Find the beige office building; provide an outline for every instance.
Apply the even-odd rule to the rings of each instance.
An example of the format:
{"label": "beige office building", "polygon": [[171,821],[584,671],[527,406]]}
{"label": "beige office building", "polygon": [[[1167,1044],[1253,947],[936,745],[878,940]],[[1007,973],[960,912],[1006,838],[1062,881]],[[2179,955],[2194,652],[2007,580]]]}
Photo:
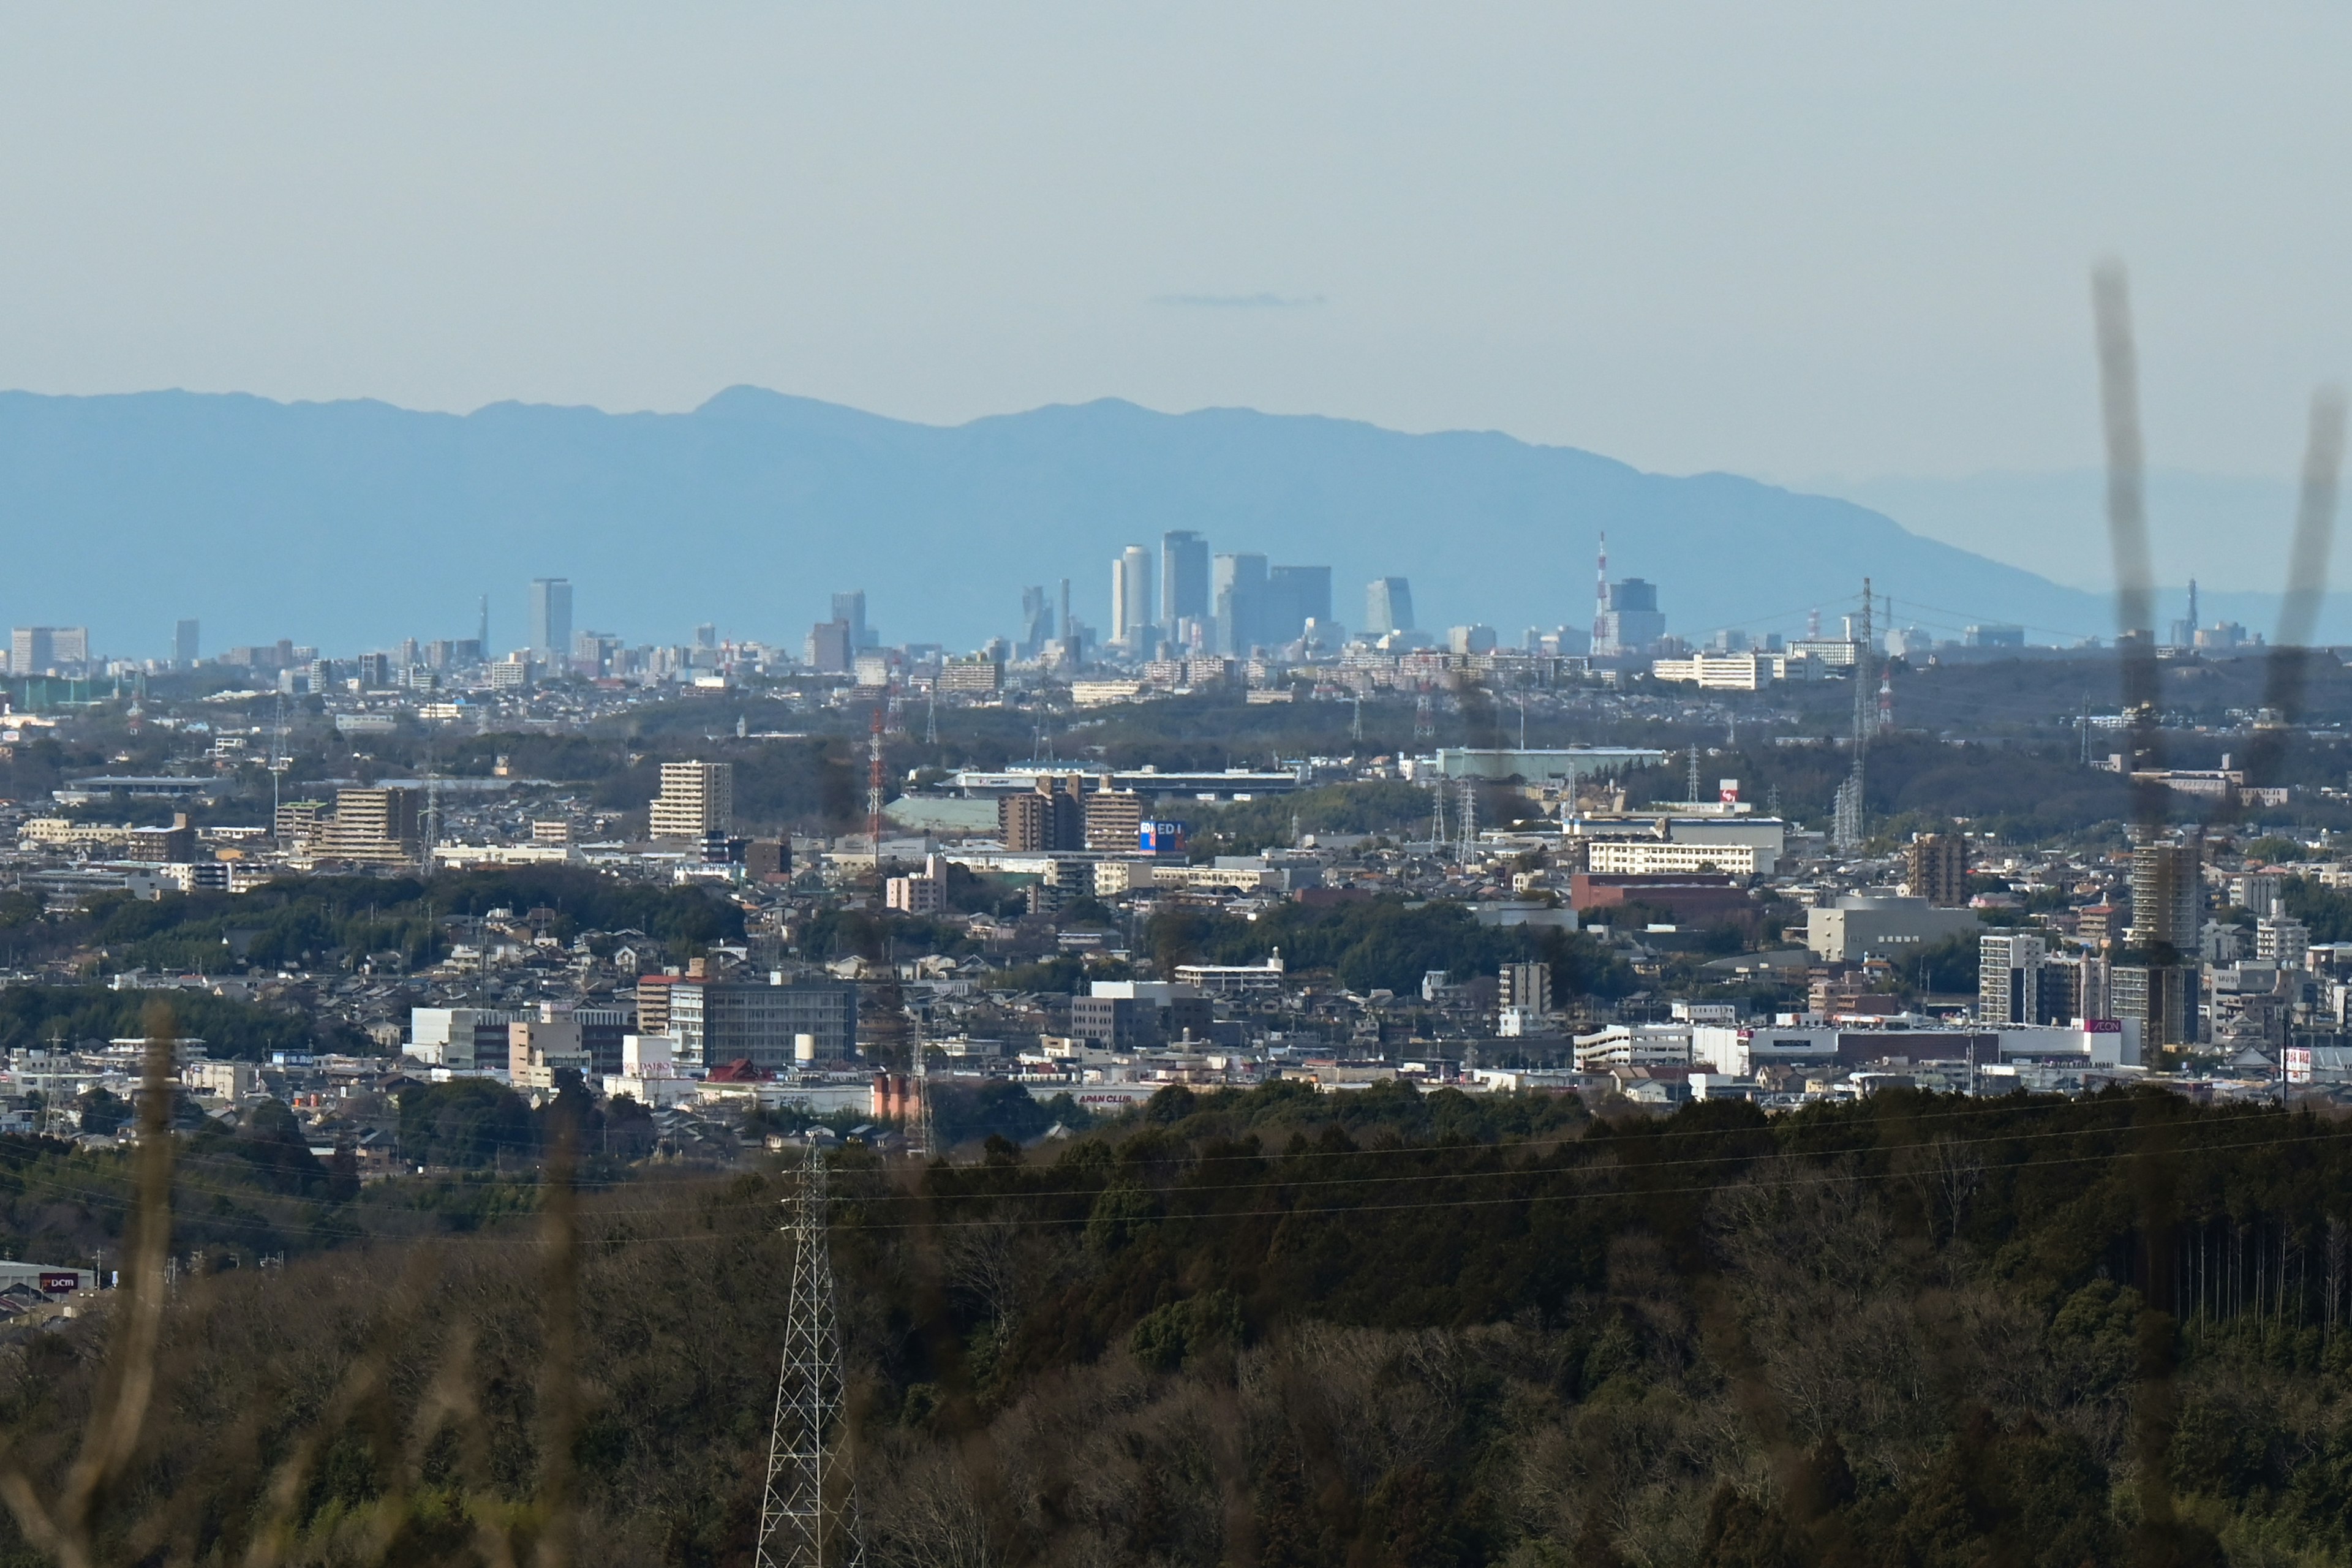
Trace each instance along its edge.
{"label": "beige office building", "polygon": [[650,837],[658,839],[698,839],[708,834],[728,832],[733,826],[731,764],[692,762],[662,764],[661,791],[650,805]]}

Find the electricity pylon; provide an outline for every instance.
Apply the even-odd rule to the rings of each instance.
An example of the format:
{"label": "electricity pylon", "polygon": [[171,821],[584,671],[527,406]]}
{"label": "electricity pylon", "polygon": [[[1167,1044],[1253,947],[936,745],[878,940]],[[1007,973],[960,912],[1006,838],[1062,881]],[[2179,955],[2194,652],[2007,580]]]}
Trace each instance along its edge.
{"label": "electricity pylon", "polygon": [[810,1144],[789,1227],[794,1248],[790,1304],[756,1554],[757,1568],[864,1568],[865,1551],[853,1472],[843,1451],[844,1383],[833,1272],[829,1258],[825,1176],[822,1150]]}

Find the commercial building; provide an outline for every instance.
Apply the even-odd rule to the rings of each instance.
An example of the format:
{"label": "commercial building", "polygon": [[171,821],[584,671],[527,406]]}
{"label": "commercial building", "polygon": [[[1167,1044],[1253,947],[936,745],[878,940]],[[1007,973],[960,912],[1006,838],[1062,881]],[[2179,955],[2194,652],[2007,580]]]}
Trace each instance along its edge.
{"label": "commercial building", "polygon": [[1070,1036],[1096,1047],[1119,1051],[1154,1047],[1190,1035],[1198,1040],[1207,1038],[1213,1016],[1210,1002],[1196,989],[1179,983],[1128,982],[1095,982],[1088,995],[1072,997],[1070,1007]]}
{"label": "commercial building", "polygon": [[1688,1067],[1693,1059],[1693,1026],[1687,1023],[1663,1024],[1618,1024],[1573,1039],[1574,1058],[1579,1070],[1594,1070],[1616,1067]]}
{"label": "commercial building", "polygon": [[333,816],[319,825],[310,842],[310,853],[314,860],[404,866],[424,858],[421,826],[422,793],[410,787],[338,790]]}
{"label": "commercial building", "polygon": [[89,640],[87,627],[35,626],[12,628],[9,669],[10,674],[79,674],[89,661]]}
{"label": "commercial building", "polygon": [[1647,655],[1665,636],[1665,619],[1658,608],[1656,586],[1637,577],[1604,584],[1596,620],[1592,650],[1594,657],[1608,658]]}
{"label": "commercial building", "polygon": [[1580,915],[1605,912],[1632,905],[1667,915],[1677,922],[1706,923],[1727,919],[1739,921],[1752,914],[1756,907],[1747,891],[1727,874],[1702,872],[1649,875],[1580,872],[1571,877],[1570,902]]}
{"label": "commercial building", "polygon": [[1328,566],[1275,565],[1269,569],[1262,630],[1266,644],[1276,647],[1299,640],[1309,623],[1328,629],[1333,620],[1330,581],[1331,570]]}
{"label": "commercial building", "polygon": [[532,578],[530,589],[530,645],[534,657],[539,662],[559,666],[571,656],[572,638],[572,590],[568,579],[557,577]]}
{"label": "commercial building", "polygon": [[1157,605],[1152,588],[1153,563],[1150,552],[1139,544],[1129,544],[1112,563],[1112,603],[1111,633],[1113,640],[1134,654],[1144,650],[1151,637]]}
{"label": "commercial building", "polygon": [[1640,876],[1674,875],[1698,872],[1722,872],[1739,879],[1771,874],[1777,860],[1771,852],[1757,846],[1731,843],[1663,842],[1648,838],[1597,839],[1586,846],[1588,869],[1596,873]]}
{"label": "commercial building", "polygon": [[1162,535],[1160,572],[1160,620],[1169,636],[1181,642],[1183,624],[1204,625],[1212,614],[1209,550],[1203,536],[1193,531],[1169,531]]}
{"label": "commercial building", "polygon": [[992,658],[974,657],[952,659],[942,667],[937,679],[936,689],[940,692],[976,696],[994,695],[1002,689],[1003,666]]}
{"label": "commercial building", "polygon": [[[680,979],[668,985],[667,1033],[677,1040],[678,1061],[688,1066],[714,1068],[746,1058],[761,1069],[781,1070],[810,1058],[795,1053],[796,1037],[808,1036],[814,1060],[832,1060],[856,1056],[858,986],[852,982],[803,982],[766,984]],[[641,988],[640,1015],[646,1009]]]}
{"label": "commercial building", "polygon": [[878,638],[868,624],[866,616],[866,598],[864,590],[833,593],[831,602],[832,619],[848,627],[851,654],[878,646]]}
{"label": "commercial building", "polygon": [[515,1021],[509,1026],[506,1065],[510,1084],[517,1089],[555,1089],[557,1073],[568,1071],[580,1075],[584,1081],[594,1069],[594,1062],[583,1045],[581,1026],[572,1017],[543,1016]]}
{"label": "commercial building", "polygon": [[2142,1039],[2137,1024],[2130,1020],[2099,1019],[2078,1025],[2013,1025],[1957,1029],[1901,1026],[1850,1027],[1810,1022],[1752,1026],[1693,1026],[1690,1062],[1709,1070],[1746,1079],[1766,1065],[1836,1066],[1850,1069],[1897,1058],[1912,1064],[1972,1062],[1984,1067],[2006,1062],[2036,1061],[2095,1068],[2130,1067],[2140,1064]]}
{"label": "commercial building", "polygon": [[837,619],[814,625],[804,645],[804,661],[811,669],[820,674],[845,674],[851,671],[856,649],[854,645],[854,628],[845,621]]}
{"label": "commercial building", "polygon": [[1906,886],[1909,893],[1938,907],[1958,907],[1968,905],[1968,844],[1964,836],[1954,834],[1924,834],[1916,836],[1906,848]]}
{"label": "commercial building", "polygon": [[1213,652],[1227,657],[1245,658],[1268,641],[1263,626],[1268,577],[1266,557],[1261,553],[1217,553],[1212,562],[1212,611],[1214,627]]}
{"label": "commercial building", "polygon": [[1406,577],[1392,576],[1375,579],[1367,585],[1363,635],[1369,638],[1377,638],[1394,632],[1410,632],[1417,629],[1409,582]]}
{"label": "commercial building", "polygon": [[465,1070],[506,1066],[510,1026],[531,1016],[524,1011],[476,1008],[416,1007],[412,1009],[410,1038],[404,1053],[428,1064]]}
{"label": "commercial building", "polygon": [[1869,956],[1898,960],[1953,936],[1981,931],[1981,925],[1970,910],[1937,908],[1923,898],[1851,895],[1839,898],[1834,907],[1808,910],[1805,945],[1822,958],[1833,962],[1858,962]]}
{"label": "commercial building", "polygon": [[1662,658],[1652,660],[1651,672],[1654,679],[1675,683],[1694,685],[1702,689],[1759,690],[1788,676],[1788,661],[1783,655],[1752,651],[1729,654],[1697,654],[1684,658]]}
{"label": "commercial building", "polygon": [[726,834],[733,826],[731,763],[687,762],[661,764],[661,791],[651,804],[649,831],[652,838],[698,840],[710,834]]}

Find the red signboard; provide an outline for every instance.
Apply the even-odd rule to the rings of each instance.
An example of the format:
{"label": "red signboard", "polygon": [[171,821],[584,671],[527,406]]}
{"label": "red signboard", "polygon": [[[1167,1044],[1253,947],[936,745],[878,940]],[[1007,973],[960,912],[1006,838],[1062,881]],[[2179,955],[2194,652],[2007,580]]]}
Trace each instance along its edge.
{"label": "red signboard", "polygon": [[39,1289],[46,1294],[68,1293],[79,1289],[80,1277],[77,1272],[45,1272],[39,1276]]}

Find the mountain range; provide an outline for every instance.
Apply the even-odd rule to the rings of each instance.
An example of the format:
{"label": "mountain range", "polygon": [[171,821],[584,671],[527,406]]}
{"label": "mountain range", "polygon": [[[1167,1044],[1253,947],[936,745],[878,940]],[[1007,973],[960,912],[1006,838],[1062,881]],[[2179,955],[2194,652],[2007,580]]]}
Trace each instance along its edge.
{"label": "mountain range", "polygon": [[1403,434],[1346,420],[1219,408],[1171,416],[1112,399],[932,426],[743,386],[681,415],[499,403],[465,415],[409,411],[374,401],[300,403],[176,391],[85,397],[0,393],[0,518],[12,546],[1,606],[15,624],[89,625],[98,647],[123,657],[163,656],[175,618],[201,617],[206,650],[286,637],[337,654],[476,631],[478,595],[489,595],[493,647],[522,645],[528,580],[563,575],[575,585],[574,627],[613,631],[631,642],[684,642],[698,623],[795,649],[835,590],[862,588],[881,637],[967,647],[1017,628],[1020,588],[1071,577],[1075,614],[1097,626],[1108,619],[1111,558],[1178,527],[1202,531],[1213,548],[1334,567],[1336,618],[1359,625],[1367,580],[1408,575],[1423,627],[1486,621],[1512,642],[1527,626],[1590,625],[1597,545],[1606,531],[1612,574],[1655,581],[1671,631],[1697,639],[1722,626],[1797,633],[1816,608],[1832,628],[1871,577],[1900,622],[1954,637],[1971,622],[2019,622],[2040,643],[2111,633],[2108,599],[1905,528],[1867,507],[1724,474],[1656,476],[1591,453],[1483,432]]}

